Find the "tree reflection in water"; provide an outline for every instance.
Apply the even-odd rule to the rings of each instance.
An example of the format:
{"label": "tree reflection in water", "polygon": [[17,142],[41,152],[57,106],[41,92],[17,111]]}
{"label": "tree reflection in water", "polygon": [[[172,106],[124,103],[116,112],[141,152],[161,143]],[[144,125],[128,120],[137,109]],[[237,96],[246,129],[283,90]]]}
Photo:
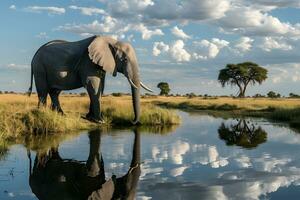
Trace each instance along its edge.
{"label": "tree reflection in water", "polygon": [[108,180],[105,178],[104,163],[100,150],[101,138],[101,130],[95,130],[88,133],[90,145],[90,149],[88,158],[86,162],[83,162],[71,159],[65,159],[60,156],[58,146],[51,148],[48,152],[43,151],[37,152],[32,168],[31,156],[29,151],[30,171],[29,183],[33,193],[41,200],[50,200],[68,199],[72,200],[87,199],[134,199],[140,174],[140,134],[138,129],[134,129],[135,138],[134,136],[133,154],[129,170],[124,176],[118,178],[114,175]]}
{"label": "tree reflection in water", "polygon": [[258,145],[267,141],[267,132],[259,126],[258,127],[249,121],[248,122],[244,119],[240,119],[239,118],[238,123],[227,126],[223,122],[220,126],[218,130],[219,136],[219,138],[225,141],[227,145],[232,146],[230,145],[235,145],[240,146],[246,148],[254,148],[258,146]]}

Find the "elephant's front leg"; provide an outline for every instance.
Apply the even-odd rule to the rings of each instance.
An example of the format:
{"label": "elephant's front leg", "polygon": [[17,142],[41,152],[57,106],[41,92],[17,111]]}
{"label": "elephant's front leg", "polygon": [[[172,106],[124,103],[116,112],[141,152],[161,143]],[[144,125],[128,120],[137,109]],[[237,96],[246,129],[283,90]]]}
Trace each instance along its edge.
{"label": "elephant's front leg", "polygon": [[87,90],[90,100],[90,105],[88,114],[86,116],[87,119],[94,122],[98,123],[102,123],[104,122],[101,116],[101,81],[99,77],[95,76],[91,76],[87,77],[87,84],[86,86]]}

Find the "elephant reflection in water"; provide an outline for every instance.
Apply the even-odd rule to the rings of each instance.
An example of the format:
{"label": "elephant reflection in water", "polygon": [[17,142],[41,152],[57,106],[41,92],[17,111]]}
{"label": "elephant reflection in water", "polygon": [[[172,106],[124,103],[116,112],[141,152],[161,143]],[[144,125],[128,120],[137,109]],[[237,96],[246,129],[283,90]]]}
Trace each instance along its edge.
{"label": "elephant reflection in water", "polygon": [[105,178],[104,164],[102,156],[100,152],[101,134],[99,130],[89,132],[90,149],[87,162],[78,161],[70,159],[64,159],[59,155],[58,147],[52,148],[48,153],[41,153],[37,152],[35,159],[33,169],[30,165],[30,174],[29,183],[33,193],[41,200],[82,200],[87,199],[91,200],[102,199],[134,199],[140,174],[140,133],[136,128],[134,131],[135,135],[134,140],[132,160],[127,174],[117,179],[114,174],[111,179],[107,180]]}
{"label": "elephant reflection in water", "polygon": [[238,123],[236,124],[231,124],[230,126],[226,126],[223,122],[220,126],[218,130],[219,136],[220,139],[225,140],[226,144],[229,145],[235,145],[240,146],[246,148],[253,148],[258,146],[258,145],[267,141],[267,132],[259,126],[257,128],[253,123],[249,122],[248,122],[244,119],[239,119]]}

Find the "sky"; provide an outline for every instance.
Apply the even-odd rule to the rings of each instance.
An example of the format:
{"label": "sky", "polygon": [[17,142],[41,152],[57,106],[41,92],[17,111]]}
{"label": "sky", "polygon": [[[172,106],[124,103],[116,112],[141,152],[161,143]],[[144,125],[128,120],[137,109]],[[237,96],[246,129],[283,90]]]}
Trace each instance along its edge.
{"label": "sky", "polygon": [[[159,90],[156,86],[161,81],[168,82],[173,94],[179,93],[184,94],[192,92],[197,94],[224,95],[237,94],[237,88],[228,86],[224,88],[217,82],[218,72],[229,63],[238,63],[246,61],[252,61],[268,69],[268,79],[261,85],[250,86],[245,95],[252,95],[257,93],[264,94],[271,90],[287,95],[291,92],[300,94],[300,0],[168,0],[68,0],[64,1],[54,0],[50,1],[26,0],[19,1],[13,0],[0,0],[0,90],[24,92],[28,89],[30,82],[30,64],[35,51],[46,42],[56,39],[75,41],[94,35],[109,35],[122,41],[130,42],[136,51],[140,66],[140,72],[143,82],[150,87],[158,94]],[[129,85],[123,75],[113,77],[108,74],[106,84],[105,93],[130,91]]]}

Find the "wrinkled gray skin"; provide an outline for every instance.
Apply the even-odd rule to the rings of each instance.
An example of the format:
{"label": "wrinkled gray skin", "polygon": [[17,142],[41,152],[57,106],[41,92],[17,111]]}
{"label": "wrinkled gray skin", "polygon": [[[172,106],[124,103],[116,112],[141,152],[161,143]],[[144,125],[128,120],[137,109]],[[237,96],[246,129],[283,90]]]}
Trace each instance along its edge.
{"label": "wrinkled gray skin", "polygon": [[[53,110],[63,113],[59,100],[59,95],[62,90],[69,90],[86,87],[90,100],[90,104],[89,111],[85,118],[91,121],[100,123],[104,122],[101,116],[101,96],[104,90],[105,76],[107,70],[115,76],[118,72],[123,74],[135,84],[131,84],[133,108],[135,116],[133,124],[139,123],[140,113],[140,81],[138,65],[134,50],[130,44],[120,42],[108,37],[95,36],[76,42],[70,42],[59,40],[52,41],[42,46],[36,53],[32,61],[32,67],[31,86],[29,89],[29,96],[32,90],[32,81],[34,77],[37,92],[39,100],[39,105],[46,105],[47,95],[49,94],[52,102],[51,106]],[[98,55],[91,58],[89,46],[97,38],[104,38],[107,42],[107,46],[102,42],[99,49],[94,50],[104,54],[103,59],[106,59],[107,55],[112,55],[109,61],[101,61]]]}
{"label": "wrinkled gray skin", "polygon": [[[133,133],[135,134],[133,148],[132,159],[129,170],[124,176],[117,178],[114,175],[111,179],[107,180],[105,178],[104,164],[100,150],[101,138],[101,134],[100,130],[97,130],[89,132],[90,149],[87,162],[78,161],[70,159],[63,159],[59,154],[58,147],[54,147],[46,153],[37,152],[33,167],[29,165],[30,171],[29,184],[33,192],[39,200],[57,200],[61,199],[66,200],[82,200],[91,199],[95,200],[122,199],[135,199],[136,190],[139,178],[141,172],[140,167],[140,133],[136,128]],[[31,158],[29,155],[30,162],[31,164]]]}

